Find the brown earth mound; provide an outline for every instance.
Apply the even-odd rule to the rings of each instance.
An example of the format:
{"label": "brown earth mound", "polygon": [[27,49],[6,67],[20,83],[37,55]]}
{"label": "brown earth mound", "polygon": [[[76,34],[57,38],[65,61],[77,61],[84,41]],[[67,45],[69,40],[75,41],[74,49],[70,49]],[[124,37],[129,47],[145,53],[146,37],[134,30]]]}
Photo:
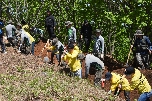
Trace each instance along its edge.
{"label": "brown earth mound", "polygon": [[[105,56],[104,65],[105,63],[105,68],[106,68],[104,72],[104,74],[108,71],[112,71],[120,74],[123,74],[123,72],[125,68],[122,63],[118,62],[110,56],[106,55],[108,56]],[[43,48],[46,42],[46,40],[41,41],[43,40],[41,40],[35,47],[35,55],[38,56],[40,56],[38,55],[42,52],[41,51]],[[152,86],[152,82],[151,78],[152,74],[152,70],[141,70],[141,72],[145,75],[151,86]],[[134,101],[135,98],[136,100],[139,96],[138,91],[134,90],[133,92],[132,90],[130,95],[131,101]],[[105,91],[108,91],[110,89],[110,85],[109,82],[106,82],[105,85]],[[43,59],[46,55],[47,57],[47,51],[45,48],[40,57]],[[83,78],[85,73],[85,67],[84,69],[85,65],[84,67],[84,61],[83,63],[82,72]],[[93,83],[94,75],[90,75],[89,78],[91,82],[92,83]],[[119,96],[119,97],[124,98],[123,92],[121,92]],[[57,63],[56,58],[54,58],[55,62],[56,65]],[[48,55],[49,59],[50,57],[50,52]],[[131,79],[129,78],[128,78],[129,80]],[[102,76],[104,77],[104,75]],[[152,97],[151,100],[152,101]]]}

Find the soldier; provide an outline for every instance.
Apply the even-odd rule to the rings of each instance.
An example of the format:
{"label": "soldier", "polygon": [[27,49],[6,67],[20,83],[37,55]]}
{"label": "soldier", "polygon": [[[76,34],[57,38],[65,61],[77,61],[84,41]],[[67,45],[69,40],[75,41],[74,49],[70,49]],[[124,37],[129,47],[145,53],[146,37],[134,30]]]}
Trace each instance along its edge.
{"label": "soldier", "polygon": [[90,23],[86,20],[84,20],[84,22],[82,26],[81,27],[81,41],[83,39],[85,43],[85,48],[86,46],[85,51],[87,54],[90,46],[90,45],[92,33],[92,27]]}
{"label": "soldier", "polygon": [[150,45],[151,47],[151,42],[147,36],[144,36],[144,35],[141,30],[136,30],[136,33],[134,34],[136,38],[134,43],[135,44],[131,45],[131,47],[134,53],[135,57],[135,62],[137,62],[137,63],[140,67],[142,69],[146,69],[144,68],[148,69],[149,67],[149,54],[151,54]]}
{"label": "soldier", "polygon": [[95,53],[95,57],[96,56],[102,60],[104,60],[104,39],[101,35],[101,30],[100,29],[96,29],[96,38],[94,46],[93,53]]}
{"label": "soldier", "polygon": [[76,29],[72,26],[73,22],[69,21],[68,21],[64,23],[66,24],[65,25],[68,30],[68,44],[69,44],[71,39],[74,39],[75,43],[77,39],[76,33]]}
{"label": "soldier", "polygon": [[50,40],[53,40],[54,37],[52,36],[55,36],[55,32],[54,32],[56,24],[55,18],[51,13],[51,11],[47,11],[47,15],[45,21],[45,27],[49,34]]}

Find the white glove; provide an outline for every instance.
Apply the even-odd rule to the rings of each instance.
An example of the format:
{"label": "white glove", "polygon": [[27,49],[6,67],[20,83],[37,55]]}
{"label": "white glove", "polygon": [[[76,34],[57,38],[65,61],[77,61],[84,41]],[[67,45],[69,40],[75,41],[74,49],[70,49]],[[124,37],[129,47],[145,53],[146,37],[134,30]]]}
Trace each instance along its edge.
{"label": "white glove", "polygon": [[67,54],[67,51],[64,50],[63,53],[66,54]]}
{"label": "white glove", "polygon": [[105,81],[106,80],[102,78],[101,81]]}
{"label": "white glove", "polygon": [[7,40],[7,36],[2,37],[6,40]]}
{"label": "white glove", "polygon": [[112,93],[111,89],[109,92],[108,90],[108,94],[111,94]]}
{"label": "white glove", "polygon": [[103,59],[104,55],[105,54],[101,54],[100,57],[101,58]]}

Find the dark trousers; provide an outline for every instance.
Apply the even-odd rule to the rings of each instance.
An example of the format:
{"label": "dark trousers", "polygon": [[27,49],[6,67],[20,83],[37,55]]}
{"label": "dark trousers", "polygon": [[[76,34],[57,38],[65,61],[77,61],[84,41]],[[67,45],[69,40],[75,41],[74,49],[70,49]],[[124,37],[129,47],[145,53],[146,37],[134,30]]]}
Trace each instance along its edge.
{"label": "dark trousers", "polygon": [[3,41],[3,38],[1,37],[0,39],[1,49],[3,53],[5,50],[5,45]]}
{"label": "dark trousers", "polygon": [[85,46],[85,52],[88,52],[90,46],[91,38],[84,38]]}
{"label": "dark trousers", "polygon": [[52,40],[53,39],[55,35],[54,28],[50,27],[47,27],[47,30],[49,34],[49,38]]}
{"label": "dark trousers", "polygon": [[8,37],[10,38],[7,38],[8,41],[14,48],[16,45],[15,41],[13,37]]}
{"label": "dark trousers", "polygon": [[[126,91],[124,90],[124,96],[125,96],[125,99],[126,101],[130,101],[130,97],[129,96],[130,95],[130,91]],[[118,92],[118,87],[117,87],[114,92],[114,95],[116,95],[116,94],[119,95],[120,94],[121,90],[119,90],[119,92]],[[117,92],[118,92],[118,93]]]}
{"label": "dark trousers", "polygon": [[136,60],[138,61],[136,61],[142,69],[146,68],[150,68],[148,67],[149,65],[149,54],[144,54],[136,53]]}
{"label": "dark trousers", "polygon": [[61,65],[61,58],[62,52],[60,52],[57,54],[56,54],[52,52],[51,53],[51,63],[53,63],[53,59],[55,54],[57,58],[59,64]]}
{"label": "dark trousers", "polygon": [[31,46],[32,50],[31,48],[31,52],[34,56],[34,52],[35,42],[36,41],[32,42]]}

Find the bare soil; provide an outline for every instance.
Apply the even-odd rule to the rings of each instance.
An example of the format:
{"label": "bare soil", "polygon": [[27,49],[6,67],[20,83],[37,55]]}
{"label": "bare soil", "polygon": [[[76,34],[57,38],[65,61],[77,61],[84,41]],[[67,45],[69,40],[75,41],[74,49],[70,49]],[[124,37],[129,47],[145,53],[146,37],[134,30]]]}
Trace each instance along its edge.
{"label": "bare soil", "polygon": [[[106,55],[108,56],[105,56],[104,65],[105,63],[105,68],[106,68],[104,72],[104,74],[108,71],[112,71],[120,74],[123,74],[125,68],[122,63],[118,62],[110,56]],[[45,50],[41,53],[41,51],[43,49],[46,42],[46,40],[42,40],[36,44],[35,49],[35,56],[39,56],[43,59],[46,56],[50,57],[48,58],[52,57],[49,55],[51,54],[50,51],[47,55],[47,51],[48,50],[44,49]],[[151,78],[152,74],[152,70],[141,70],[141,72],[145,75],[151,86],[152,86],[152,80]],[[136,100],[139,96],[138,91],[134,90],[133,92],[132,90],[130,95],[131,101],[134,101],[135,98]],[[110,89],[110,85],[109,82],[105,82],[105,88],[104,86],[105,91],[107,91]],[[84,78],[85,70],[85,64],[83,60],[82,73],[83,78]],[[94,75],[90,75],[89,78],[90,82],[93,83],[94,77]],[[54,57],[55,66],[56,65],[58,64],[56,57]],[[121,92],[119,96],[119,97],[124,98],[123,92]],[[68,68],[67,71],[69,71]],[[103,74],[103,79],[104,77],[104,76]],[[129,80],[131,79],[129,78],[128,78]],[[55,68],[58,69],[60,68]],[[40,52],[41,54],[40,56]],[[151,100],[152,101],[152,97]]]}

